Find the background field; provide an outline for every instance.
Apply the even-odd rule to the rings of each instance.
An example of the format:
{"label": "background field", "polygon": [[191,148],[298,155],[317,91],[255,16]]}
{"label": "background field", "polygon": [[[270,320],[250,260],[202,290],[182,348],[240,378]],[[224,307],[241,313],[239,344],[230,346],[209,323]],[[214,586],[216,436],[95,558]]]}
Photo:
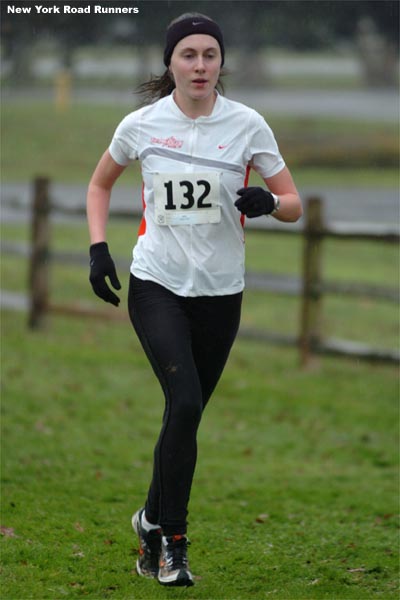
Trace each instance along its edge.
{"label": "background field", "polygon": [[[313,369],[300,370],[297,350],[252,342],[239,337],[220,385],[205,415],[199,434],[199,459],[190,508],[190,557],[197,585],[191,590],[165,590],[153,582],[140,580],[133,571],[138,544],[129,527],[131,514],[144,502],[151,471],[151,457],[162,414],[162,395],[128,321],[114,322],[51,315],[44,331],[28,331],[25,312],[2,311],[2,548],[2,597],[7,600],[79,598],[240,600],[276,598],[290,600],[398,598],[398,368],[359,361],[322,358]],[[47,175],[55,182],[87,184],[90,173],[110,139],[117,123],[132,107],[73,103],[66,112],[59,112],[51,100],[23,103],[18,99],[2,104],[2,178],[4,182],[29,181],[37,175]],[[266,114],[299,186],[348,186],[366,190],[398,186],[398,131],[390,124],[316,117],[294,117]],[[398,347],[398,308],[388,301],[327,296],[323,303],[323,330],[326,335],[353,339],[385,348]],[[328,240],[323,247],[324,278],[391,286],[399,284],[399,249],[385,244]],[[246,233],[247,269],[298,276],[301,271],[301,237]],[[298,333],[299,298],[246,290],[242,325],[292,334]],[[51,271],[52,302],[83,302],[103,308],[89,288],[87,266],[56,264]],[[120,314],[126,314],[127,271],[126,266],[139,224],[133,219],[128,222],[111,221],[108,236],[123,287]],[[52,249],[87,253],[88,239],[84,219],[52,223]],[[1,264],[1,288],[25,293],[29,269],[25,259],[4,255]],[[28,244],[30,237],[29,222],[2,223],[2,240]],[[124,173],[118,186],[138,185],[139,169]]]}
{"label": "background field", "polygon": [[[322,330],[325,336],[356,340],[380,348],[397,348],[399,337],[398,306],[393,302],[369,298],[354,298],[331,294],[325,296],[323,303],[323,319]],[[323,276],[326,281],[353,282],[396,287],[399,281],[399,254],[396,245],[377,242],[327,240],[323,247]],[[246,234],[246,261],[248,271],[298,276],[301,272],[303,250],[301,237],[296,235],[262,234],[248,230]],[[242,324],[249,327],[291,335],[297,335],[299,329],[300,297],[252,290],[248,289],[243,309]],[[97,303],[87,279],[87,267],[54,262],[50,274],[51,302],[57,304],[80,303],[92,308],[107,306]],[[127,223],[112,218],[108,228],[108,239],[123,286],[123,294],[127,294],[128,272],[127,265],[140,223],[134,219]],[[87,256],[88,237],[86,224],[83,219],[74,223],[53,222],[51,247],[55,251],[73,251]],[[2,288],[21,293],[26,292],[28,277],[28,262],[18,257],[4,254],[1,264]],[[29,243],[30,231],[28,224],[2,224],[2,241]]]}
{"label": "background field", "polygon": [[[66,112],[59,112],[54,102],[48,101],[31,102],[28,106],[20,101],[4,103],[1,113],[1,123],[4,149],[2,160],[2,181],[26,181],[41,173],[59,182],[87,183],[89,177],[101,155],[110,142],[116,126],[124,116],[135,108],[137,101],[132,94],[132,104],[119,106],[75,103]],[[389,186],[395,187],[398,182],[397,170],[399,153],[398,140],[398,130],[391,123],[356,120],[344,121],[339,118],[316,117],[295,117],[265,114],[266,118],[278,140],[282,154],[293,172],[297,185],[332,184],[372,187]],[[139,169],[128,169],[120,178],[120,186],[140,182]]]}
{"label": "background field", "polygon": [[[143,503],[151,471],[151,458],[162,412],[162,395],[128,322],[116,323],[52,316],[43,332],[28,332],[25,313],[2,312],[3,358],[3,515],[3,597],[11,600],[23,598],[191,598],[245,600],[250,597],[292,599],[397,597],[398,503],[398,372],[395,367],[370,365],[359,361],[322,359],[318,369],[301,371],[296,351],[238,339],[224,376],[204,418],[199,437],[199,459],[190,512],[191,560],[197,583],[193,590],[167,591],[154,582],[142,581],[133,572],[137,544],[129,525],[130,513]],[[391,303],[328,297],[324,309],[325,331],[389,347],[397,345],[397,310]],[[397,250],[384,244],[331,242],[327,246],[324,260],[327,277],[383,283],[397,280]],[[297,274],[300,266],[301,246],[297,236],[265,236],[247,233],[248,269]],[[294,333],[298,324],[299,299],[248,291],[245,296],[243,324]],[[87,282],[87,267],[54,265],[52,272],[53,301],[62,302],[81,300],[96,304]],[[86,225],[78,222],[53,224],[53,245],[57,250],[87,250]],[[108,237],[117,257],[127,257],[138,223],[111,222]],[[2,258],[2,286],[22,292],[26,285],[26,262],[17,258]],[[2,224],[2,240],[29,240],[29,228],[23,224]],[[127,275],[119,267],[124,295],[127,288]]]}
{"label": "background field", "polygon": [[194,590],[165,591],[155,583],[141,580],[133,574],[135,542],[128,523],[132,511],[143,502],[151,470],[151,455],[162,411],[161,394],[135,338],[125,325],[53,317],[45,333],[28,333],[23,314],[3,314],[3,338],[7,350],[3,358],[3,531],[3,598],[230,598],[397,598],[397,374],[395,368],[324,359],[318,372],[300,371],[295,351],[282,350],[239,340],[233,351],[228,368],[202,424],[199,439],[199,460],[190,513],[191,560],[197,579]]}

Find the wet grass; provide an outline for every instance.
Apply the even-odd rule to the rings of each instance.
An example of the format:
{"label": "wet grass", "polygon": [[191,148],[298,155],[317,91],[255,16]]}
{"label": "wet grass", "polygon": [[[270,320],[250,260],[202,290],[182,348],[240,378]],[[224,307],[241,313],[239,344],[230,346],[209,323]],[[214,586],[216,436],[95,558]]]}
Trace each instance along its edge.
{"label": "wet grass", "polygon": [[[38,175],[45,175],[58,182],[81,183],[86,185],[102,153],[108,146],[117,125],[126,114],[135,108],[134,98],[131,107],[79,104],[72,104],[69,110],[60,113],[50,102],[14,103],[3,103],[1,114],[2,138],[2,154],[1,165],[3,181],[28,181]],[[390,123],[350,122],[325,118],[299,118],[275,115],[269,115],[267,119],[274,131],[283,155],[294,175],[298,185],[349,185],[353,186],[394,187],[398,186],[398,131]],[[138,185],[140,181],[140,169],[137,167],[125,170],[118,185]]]}
{"label": "wet grass", "polygon": [[[301,371],[296,351],[238,339],[224,376],[205,415],[199,434],[199,459],[190,508],[191,561],[197,584],[192,590],[164,590],[154,582],[139,579],[133,572],[137,544],[130,530],[130,513],[143,503],[151,471],[151,456],[162,413],[162,395],[129,324],[52,316],[43,332],[28,332],[24,313],[2,312],[2,564],[2,597],[8,600],[76,598],[154,599],[173,598],[248,600],[273,597],[288,600],[398,598],[398,369],[347,360],[321,359],[318,370]],[[60,181],[85,181],[122,113],[117,109],[87,107],[68,115],[54,115],[48,106],[4,111],[7,122],[3,168],[4,179],[28,179],[41,171]],[[325,332],[389,347],[398,345],[398,312],[393,303],[331,297],[324,304]],[[397,286],[398,282],[398,251],[393,245],[330,240],[324,246],[324,275],[329,278]],[[301,263],[301,242],[299,237],[247,233],[247,269],[298,275]],[[294,334],[298,328],[299,299],[247,290],[242,323]],[[56,302],[85,301],[102,308],[89,288],[87,266],[54,264],[51,273],[52,299]],[[118,257],[128,258],[136,238],[137,222],[109,224],[109,241],[126,295],[128,274]],[[85,222],[53,224],[53,248],[87,253],[88,242]],[[1,263],[3,289],[26,291],[27,261],[4,255]],[[25,225],[2,224],[2,240],[28,242],[29,232]],[[370,171],[365,181],[379,182],[382,175],[395,186],[394,170]],[[350,180],[357,181],[355,173],[346,172]],[[44,121],[51,125],[43,132]]]}
{"label": "wet grass", "polygon": [[[322,315],[322,331],[325,336],[353,340],[388,349],[398,347],[399,337],[398,305],[390,300],[328,294],[323,298]],[[380,242],[373,242],[330,239],[324,243],[322,251],[323,279],[328,282],[349,283],[353,282],[398,289],[400,256],[396,245]],[[56,251],[73,251],[82,254],[83,264],[54,263],[50,271],[51,301],[56,304],[81,303],[98,308],[107,306],[95,298],[88,283],[88,267],[85,258],[88,254],[88,237],[85,221],[73,223],[54,223],[52,229],[52,248]],[[301,277],[302,261],[302,241],[300,236],[252,232],[248,230],[246,234],[246,262],[248,271],[260,272],[297,277]],[[243,326],[296,336],[299,331],[300,297],[246,289],[242,321]],[[131,224],[111,219],[108,230],[108,239],[123,288],[122,297],[127,293],[131,251],[137,237],[138,221],[132,219]],[[1,265],[2,289],[26,292],[28,277],[28,262],[21,258],[4,254]],[[30,231],[26,225],[2,223],[2,240],[19,241],[28,244]]]}
{"label": "wet grass", "polygon": [[295,350],[279,349],[238,339],[225,372],[200,426],[198,464],[190,506],[190,558],[197,585],[189,590],[166,590],[153,581],[142,580],[133,572],[137,545],[130,526],[130,514],[143,503],[151,471],[152,449],[158,432],[162,411],[161,393],[131,328],[122,323],[52,317],[44,331],[28,331],[23,313],[2,314],[3,353],[2,358],[2,578],[2,597],[8,600],[78,598],[152,599],[173,598],[245,600],[274,597],[286,600],[397,598],[398,484],[397,446],[398,392],[397,370],[392,367],[367,365],[355,361],[323,359],[318,370],[301,371]]}

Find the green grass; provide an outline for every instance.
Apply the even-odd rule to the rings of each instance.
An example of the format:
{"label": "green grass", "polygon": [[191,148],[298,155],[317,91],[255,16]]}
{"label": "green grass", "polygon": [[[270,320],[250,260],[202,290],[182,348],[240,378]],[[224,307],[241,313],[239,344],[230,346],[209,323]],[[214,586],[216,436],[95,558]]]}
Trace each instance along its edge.
{"label": "green grass", "polygon": [[[197,585],[191,590],[165,590],[155,582],[140,580],[133,571],[137,544],[130,527],[130,513],[143,503],[150,477],[152,454],[162,415],[162,394],[131,327],[127,323],[51,316],[44,331],[28,331],[24,313],[3,312],[2,319],[2,450],[2,598],[8,600],[78,598],[247,600],[273,597],[288,600],[397,598],[398,536],[398,370],[392,366],[373,365],[355,360],[322,358],[317,369],[301,371],[296,349],[283,349],[238,338],[224,376],[205,415],[199,434],[199,458],[190,507],[190,557]],[[398,311],[391,303],[327,297],[323,307],[326,332],[389,347],[397,344]],[[398,254],[393,245],[330,241],[324,246],[324,269],[327,277],[394,285],[398,275]],[[301,241],[297,236],[248,234],[246,238],[248,268],[297,275],[301,265]],[[247,290],[242,324],[294,334],[298,326],[299,299]],[[92,295],[87,279],[87,267],[54,264],[51,273],[52,300],[58,303],[83,300],[97,307],[105,306]],[[53,248],[87,253],[86,224],[53,224]],[[138,224],[110,221],[109,241],[115,257],[129,257]],[[2,288],[18,291],[26,290],[27,268],[24,259],[2,256]],[[2,240],[28,241],[29,231],[24,224],[2,224]],[[118,267],[125,296],[128,276],[120,263]],[[127,312],[124,303],[114,311]]]}
{"label": "green grass", "polygon": [[[336,337],[358,341],[383,348],[396,348],[399,342],[398,307],[392,302],[383,300],[326,295],[323,304],[323,332],[326,337]],[[396,246],[383,243],[327,240],[323,247],[323,274],[325,281],[354,282],[397,288],[399,284],[399,254]],[[302,239],[297,235],[261,234],[249,231],[246,234],[246,261],[248,270],[297,276],[301,274],[302,254]],[[286,334],[297,335],[299,326],[300,299],[276,293],[267,294],[248,289],[242,319],[243,326]],[[92,306],[96,301],[87,282],[87,267],[56,263],[51,270],[51,301],[58,304],[82,302]],[[124,293],[128,285],[128,270],[126,265],[137,236],[138,221],[133,220],[130,224],[112,219],[108,231],[109,244],[116,262]],[[75,251],[87,256],[88,238],[86,224],[82,222],[74,225],[57,223],[52,226],[52,246],[53,250]],[[9,290],[22,292],[26,290],[28,275],[28,263],[17,257],[4,255],[1,265],[2,287]],[[28,244],[29,231],[26,226],[18,224],[2,224],[2,239],[12,241],[19,240]]]}
{"label": "green grass", "polygon": [[[144,500],[151,472],[151,457],[162,414],[162,395],[129,324],[52,316],[43,332],[27,331],[24,313],[2,312],[2,336],[2,598],[8,600],[77,598],[246,600],[250,598],[292,600],[398,598],[398,430],[398,372],[394,367],[371,365],[358,361],[321,359],[318,370],[301,371],[296,351],[238,339],[215,397],[206,412],[199,435],[199,459],[190,507],[190,557],[197,584],[192,590],[165,590],[153,582],[140,580],[133,572],[137,544],[130,530],[130,515]],[[59,182],[87,182],[98,159],[128,108],[76,105],[62,115],[48,103],[2,105],[2,180],[28,180],[41,173]],[[288,119],[275,114],[269,119],[299,185],[397,186],[397,170],[391,166],[397,154],[396,132],[385,124],[346,124],[332,120]],[[323,307],[324,333],[390,348],[398,346],[398,311],[390,302],[326,296]],[[398,251],[387,244],[330,240],[324,244],[324,278],[398,286]],[[299,275],[302,249],[299,236],[260,235],[248,232],[246,237],[247,269]],[[292,334],[298,332],[299,299],[247,290],[242,324]],[[83,301],[102,309],[104,305],[93,296],[87,280],[87,267],[55,264],[51,271],[52,300],[57,303]],[[128,275],[118,257],[129,257],[139,224],[111,221],[108,236],[126,296]],[[87,254],[88,238],[84,221],[76,224],[53,224],[52,247]],[[4,254],[1,265],[2,289],[26,291],[27,262]],[[2,224],[2,240],[29,241],[29,230],[23,225]],[[138,169],[123,174],[121,186],[139,182]],[[343,150],[350,137],[358,141],[344,157]],[[352,168],[336,169],[342,160],[352,163]]]}
{"label": "green grass", "polygon": [[[376,299],[344,297],[329,294],[324,297],[322,319],[323,334],[327,337],[349,339],[388,349],[399,347],[398,305],[389,301]],[[377,242],[327,240],[323,247],[323,276],[326,281],[353,282],[397,288],[399,284],[399,254],[396,246]],[[302,254],[302,241],[300,235],[262,234],[249,231],[246,234],[246,262],[248,270],[297,276],[301,274]],[[299,330],[300,298],[276,293],[266,293],[247,289],[242,319],[243,326],[291,335],[297,335]],[[88,267],[68,264],[55,263],[50,273],[51,301],[57,304],[81,302],[99,307],[87,281]],[[109,243],[125,294],[128,286],[128,270],[126,265],[137,236],[138,221],[133,220],[130,224],[112,219],[108,230]],[[87,256],[88,238],[86,223],[82,222],[75,225],[55,223],[52,230],[52,246],[53,250],[75,251]],[[18,257],[4,255],[1,265],[2,288],[22,292],[26,290],[28,275],[28,264]],[[2,224],[2,239],[12,241],[18,240],[28,243],[29,231],[25,225]]]}
{"label": "green grass", "polygon": [[[3,181],[27,181],[38,175],[45,175],[58,182],[74,182],[87,183],[103,151],[108,147],[117,124],[131,110],[135,109],[135,99],[132,95],[132,106],[114,106],[74,104],[64,113],[58,112],[53,104],[47,102],[17,103],[3,103],[1,114],[2,124],[2,158],[1,167]],[[298,118],[276,115],[268,115],[267,119],[274,131],[283,154],[299,186],[322,185],[393,187],[398,186],[398,132],[390,124],[358,122],[350,123],[338,119]],[[125,170],[118,185],[138,184],[140,179],[139,168]]]}
{"label": "green grass", "polygon": [[144,500],[151,471],[151,457],[162,414],[162,397],[133,332],[125,324],[53,317],[44,332],[27,331],[25,315],[5,312],[2,319],[3,357],[2,575],[4,600],[79,598],[151,599],[174,598],[248,600],[273,597],[288,600],[397,598],[397,408],[398,390],[397,371],[392,367],[364,365],[356,362],[322,359],[319,370],[300,371],[296,352],[238,340],[222,379],[204,417],[199,436],[199,458],[190,507],[190,557],[197,584],[191,590],[165,590],[155,582],[139,579],[133,572],[137,544],[130,527],[130,515]]}

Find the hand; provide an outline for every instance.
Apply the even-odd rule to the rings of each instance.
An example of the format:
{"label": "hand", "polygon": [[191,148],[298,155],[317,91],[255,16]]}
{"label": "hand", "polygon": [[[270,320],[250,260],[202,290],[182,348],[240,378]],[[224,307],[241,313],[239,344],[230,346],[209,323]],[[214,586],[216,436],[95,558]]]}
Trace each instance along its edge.
{"label": "hand", "polygon": [[118,279],[116,272],[115,265],[109,253],[107,242],[99,242],[90,246],[90,274],[89,279],[95,294],[105,301],[117,306],[120,304],[120,298],[116,296],[106,283],[105,277],[108,276],[113,287],[118,290],[121,289],[121,285]]}
{"label": "hand", "polygon": [[238,189],[237,194],[241,197],[235,201],[235,205],[241,213],[250,218],[258,217],[262,215],[268,215],[274,212],[277,208],[275,199],[276,197],[271,193],[260,187],[249,187]]}

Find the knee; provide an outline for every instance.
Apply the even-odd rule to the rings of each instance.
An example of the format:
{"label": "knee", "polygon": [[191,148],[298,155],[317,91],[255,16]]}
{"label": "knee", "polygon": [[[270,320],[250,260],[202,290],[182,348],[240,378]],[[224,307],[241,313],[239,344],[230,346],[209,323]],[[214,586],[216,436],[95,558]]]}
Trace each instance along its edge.
{"label": "knee", "polygon": [[202,415],[202,402],[200,397],[197,402],[185,402],[181,407],[181,411],[182,417],[186,422],[190,422],[194,425],[197,426],[200,422]]}
{"label": "knee", "polygon": [[169,413],[177,424],[178,422],[182,428],[195,429],[200,422],[203,410],[203,396],[201,386],[197,374],[189,371],[180,365],[169,364],[164,371],[166,383],[165,387],[167,404],[169,408]]}
{"label": "knee", "polygon": [[180,398],[174,402],[174,405],[172,409],[173,417],[176,423],[179,423],[180,428],[184,430],[190,430],[197,429],[201,419],[202,413],[202,400],[199,394],[195,395],[185,394],[185,396]]}

